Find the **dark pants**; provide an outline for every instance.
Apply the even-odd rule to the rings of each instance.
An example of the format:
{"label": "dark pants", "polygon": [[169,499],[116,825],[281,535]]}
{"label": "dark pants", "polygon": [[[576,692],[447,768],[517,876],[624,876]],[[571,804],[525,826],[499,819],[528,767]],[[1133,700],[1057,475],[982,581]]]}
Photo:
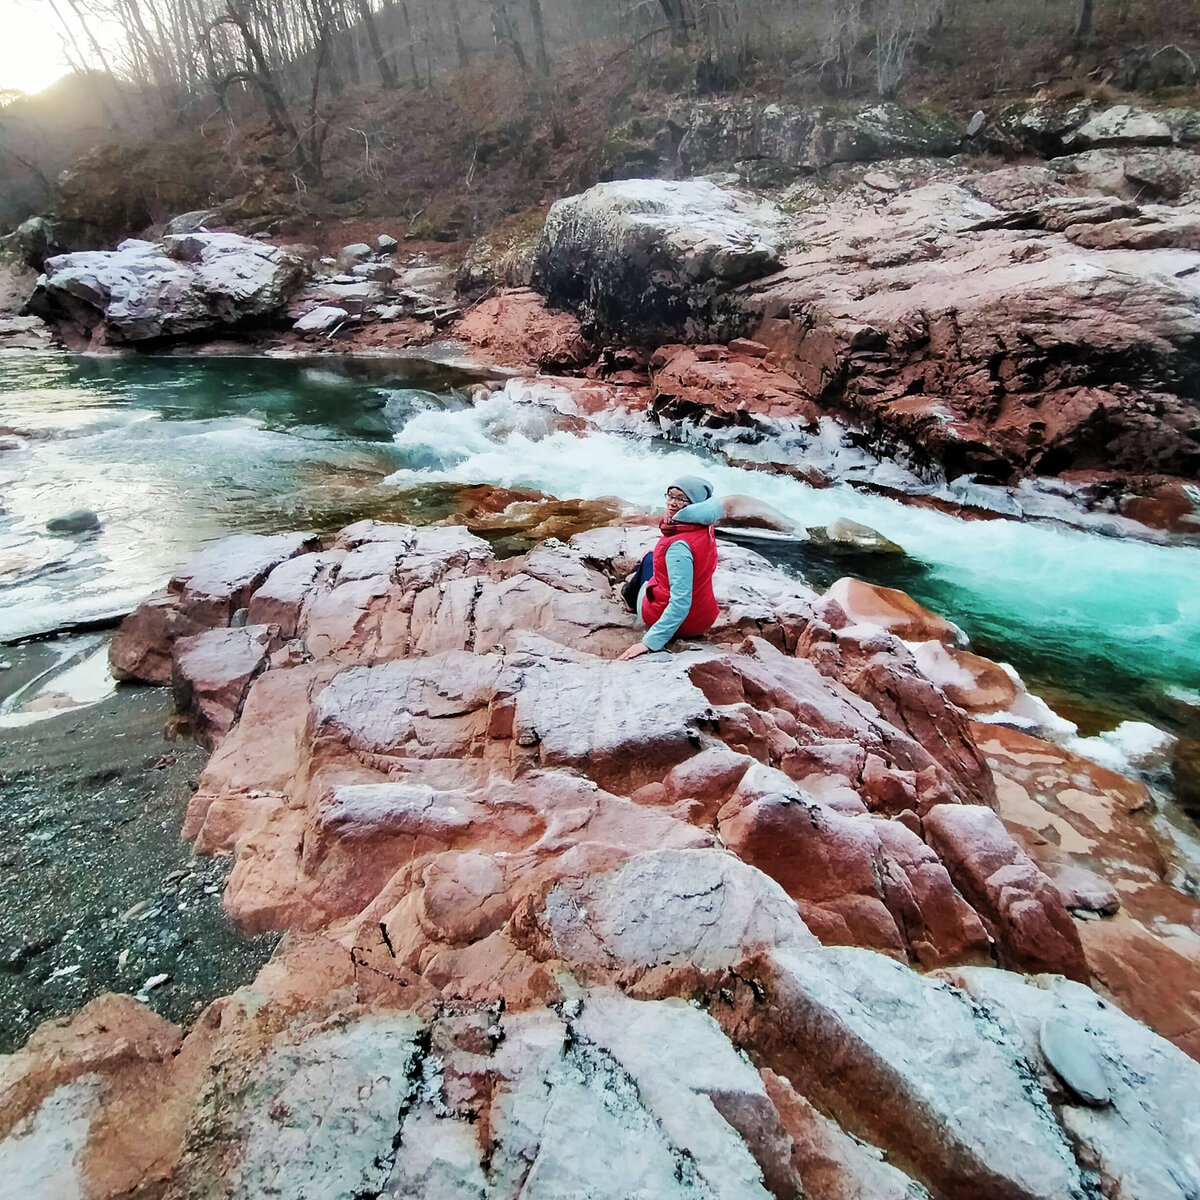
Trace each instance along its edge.
{"label": "dark pants", "polygon": [[637,599],[643,585],[653,577],[653,551],[649,551],[644,557],[638,569],[630,575],[622,587],[621,592],[624,603],[628,611],[634,613],[637,609]]}

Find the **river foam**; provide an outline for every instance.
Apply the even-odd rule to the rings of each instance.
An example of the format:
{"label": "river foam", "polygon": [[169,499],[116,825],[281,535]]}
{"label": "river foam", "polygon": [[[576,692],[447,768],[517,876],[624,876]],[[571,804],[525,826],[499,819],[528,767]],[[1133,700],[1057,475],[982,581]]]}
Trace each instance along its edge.
{"label": "river foam", "polygon": [[911,589],[966,628],[973,640],[1013,647],[1025,642],[1042,655],[1065,664],[1080,657],[1120,673],[1193,689],[1200,684],[1200,550],[1107,537],[1051,524],[1003,520],[969,521],[839,485],[819,491],[785,475],[733,467],[697,451],[628,434],[594,431],[580,435],[557,428],[553,413],[499,392],[468,409],[424,411],[397,432],[395,446],[407,465],[387,481],[401,488],[435,480],[535,488],[558,496],[617,497],[658,510],[668,481],[682,474],[706,475],[720,494],[743,493],[760,497],[804,526],[825,525],[841,516],[866,524],[896,543],[928,569]]}
{"label": "river foam", "polygon": [[[361,378],[357,364],[197,359],[89,359],[65,355],[7,356],[0,391],[4,423],[16,431],[0,457],[0,583],[0,640],[119,613],[156,588],[201,545],[230,532],[339,527],[361,515],[376,515],[398,490],[438,482],[529,487],[562,498],[613,497],[661,511],[665,486],[679,474],[705,474],[721,493],[754,494],[808,527],[846,518],[868,525],[903,547],[908,554],[818,564],[805,546],[763,543],[761,551],[822,587],[840,571],[901,588],[963,626],[980,652],[1013,664],[1034,689],[1056,684],[1080,697],[1106,697],[1116,714],[1158,721],[1157,700],[1200,693],[1200,550],[1097,535],[1048,522],[967,521],[841,484],[818,491],[784,474],[734,467],[707,447],[668,442],[637,412],[604,413],[603,428],[582,429],[569,390],[550,381],[517,381],[472,405],[444,379],[407,387],[402,364]],[[103,523],[98,533],[52,538],[45,519],[76,507],[95,510]],[[788,466],[807,465],[807,451],[797,442]],[[878,484],[877,473],[865,459],[853,472]]]}

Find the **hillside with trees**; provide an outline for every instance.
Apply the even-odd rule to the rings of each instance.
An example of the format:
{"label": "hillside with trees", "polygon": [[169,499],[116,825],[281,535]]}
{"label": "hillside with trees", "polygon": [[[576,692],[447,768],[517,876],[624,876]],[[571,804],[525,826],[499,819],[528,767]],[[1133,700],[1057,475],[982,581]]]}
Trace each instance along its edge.
{"label": "hillside with trees", "polygon": [[0,97],[0,232],[34,213],[54,213],[64,246],[104,247],[182,211],[217,205],[238,228],[302,235],[319,221],[382,216],[400,220],[411,237],[451,241],[471,237],[600,180],[660,172],[672,146],[671,105],[701,97],[849,107],[889,100],[962,117],[1033,94],[1117,98],[1129,92],[1181,104],[1193,98],[1198,39],[1194,4],[1113,0],[1037,4],[1022,0],[713,0],[289,0],[65,0],[51,5],[81,71],[37,97]]}

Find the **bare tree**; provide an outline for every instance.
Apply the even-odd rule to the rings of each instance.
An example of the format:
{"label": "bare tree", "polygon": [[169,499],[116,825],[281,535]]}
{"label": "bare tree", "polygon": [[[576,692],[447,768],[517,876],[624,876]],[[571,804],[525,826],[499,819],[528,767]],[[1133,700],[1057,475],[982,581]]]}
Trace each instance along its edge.
{"label": "bare tree", "polygon": [[463,35],[462,24],[458,0],[448,0],[448,10],[454,39],[457,61],[460,68],[468,68],[470,61],[470,55]]}
{"label": "bare tree", "polygon": [[421,82],[416,56],[415,39],[407,0],[401,0],[400,7],[404,22],[405,30],[405,42],[407,47],[411,76],[413,84],[419,87]]}
{"label": "bare tree", "polygon": [[685,45],[694,25],[694,19],[689,0],[658,0],[659,7],[671,33],[673,42],[677,45]]}
{"label": "bare tree", "polygon": [[1073,44],[1076,49],[1080,49],[1086,45],[1092,32],[1094,19],[1094,0],[1081,0],[1073,31]]}
{"label": "bare tree", "polygon": [[545,32],[543,16],[540,0],[528,0],[529,13],[532,26],[535,60],[538,72],[544,76],[550,74],[550,59]]}
{"label": "bare tree", "polygon": [[369,42],[383,86],[388,89],[395,89],[398,85],[398,80],[380,40],[379,34],[368,0],[356,0],[356,10]]}
{"label": "bare tree", "polygon": [[874,55],[878,95],[885,99],[895,99],[900,84],[907,72],[913,46],[917,40],[940,22],[943,9],[943,0],[882,0],[875,13],[875,44]]}
{"label": "bare tree", "polygon": [[844,91],[852,87],[854,78],[855,52],[862,35],[862,0],[829,0],[826,10],[824,33],[822,44],[823,62],[833,79],[835,90]]}
{"label": "bare tree", "polygon": [[516,32],[516,28],[507,0],[491,0],[493,37],[497,47],[507,47],[513,54],[522,71],[528,70],[528,63],[523,49]]}

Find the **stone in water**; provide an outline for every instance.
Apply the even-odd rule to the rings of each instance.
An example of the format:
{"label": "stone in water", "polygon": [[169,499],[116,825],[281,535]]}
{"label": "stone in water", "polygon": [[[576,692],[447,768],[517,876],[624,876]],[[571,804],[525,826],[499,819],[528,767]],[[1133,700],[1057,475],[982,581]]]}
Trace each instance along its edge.
{"label": "stone in water", "polygon": [[100,519],[94,511],[86,509],[78,509],[50,519],[46,523],[47,531],[54,533],[78,533],[99,530],[101,526]]}

